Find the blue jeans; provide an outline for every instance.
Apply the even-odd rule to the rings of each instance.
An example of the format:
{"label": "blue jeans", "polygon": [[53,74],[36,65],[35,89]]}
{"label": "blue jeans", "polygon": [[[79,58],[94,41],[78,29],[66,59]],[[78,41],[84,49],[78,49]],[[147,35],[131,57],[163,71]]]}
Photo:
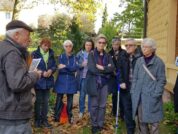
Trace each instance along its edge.
{"label": "blue jeans", "polygon": [[[79,104],[79,109],[80,113],[84,113],[85,109],[85,103],[86,93],[84,88],[85,82],[85,78],[82,78],[80,82],[80,91]],[[88,112],[90,112],[90,98],[88,95]]]}
{"label": "blue jeans", "polygon": [[49,96],[50,90],[48,89],[44,90],[40,89],[36,89],[35,92],[36,92],[36,96],[35,109],[35,119],[36,121],[40,121],[44,122],[47,121],[48,107]]}

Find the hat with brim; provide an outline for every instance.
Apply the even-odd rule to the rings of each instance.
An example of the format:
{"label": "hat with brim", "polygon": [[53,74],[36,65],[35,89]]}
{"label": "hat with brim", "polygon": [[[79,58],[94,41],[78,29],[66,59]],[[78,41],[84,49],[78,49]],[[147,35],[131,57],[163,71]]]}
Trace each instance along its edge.
{"label": "hat with brim", "polygon": [[10,22],[6,25],[6,31],[18,28],[23,28],[29,31],[29,32],[33,32],[33,29],[25,23],[22,21],[18,20],[14,20]]}

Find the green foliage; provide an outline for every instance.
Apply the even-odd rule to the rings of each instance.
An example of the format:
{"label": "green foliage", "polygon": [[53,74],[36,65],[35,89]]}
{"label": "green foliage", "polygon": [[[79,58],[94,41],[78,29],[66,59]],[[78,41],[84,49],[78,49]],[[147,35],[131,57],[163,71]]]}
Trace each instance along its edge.
{"label": "green foliage", "polygon": [[74,12],[76,17],[77,17],[77,21],[79,21],[80,15],[84,13],[86,13],[91,20],[94,20],[95,18],[95,14],[97,10],[96,6],[97,8],[99,4],[99,1],[97,0],[76,0],[78,1],[72,0],[51,0],[54,1],[60,1],[61,4],[66,6],[70,8],[71,8],[73,14]]}
{"label": "green foliage", "polygon": [[81,31],[81,30],[78,23],[76,22],[76,18],[71,19],[70,17],[64,14],[58,14],[54,17],[53,18],[51,24],[49,27],[50,28],[44,28],[36,29],[34,33],[33,33],[31,37],[32,39],[32,43],[31,48],[35,48],[39,45],[39,41],[44,37],[49,37],[52,41],[52,48],[55,52],[56,56],[57,56],[63,52],[64,50],[62,45],[64,41],[68,39],[72,41],[74,45],[74,53],[78,52],[82,45],[84,39],[88,37],[88,33],[82,32]]}
{"label": "green foliage", "polygon": [[[71,0],[45,0],[47,1],[41,0],[33,0],[29,1],[25,0],[21,1],[19,0],[15,0],[14,8],[13,13],[13,18],[16,19],[18,18],[18,13],[19,13],[21,9],[28,8],[32,8],[40,4],[53,4],[56,11],[61,5],[66,6],[66,8],[70,12],[67,12],[75,17],[73,21],[69,15],[59,14],[55,15],[55,17],[53,17],[51,25],[48,27],[40,27],[37,29],[35,31],[31,36],[32,40],[32,44],[29,49],[29,50],[33,50],[39,45],[39,41],[40,41],[42,37],[50,37],[52,41],[52,48],[55,52],[56,56],[63,52],[63,48],[62,45],[65,40],[68,39],[72,40],[74,44],[74,52],[78,51],[81,47],[84,38],[88,37],[87,33],[88,34],[90,35],[94,32],[94,28],[95,14],[96,12],[100,2],[96,0],[90,0],[86,1],[82,0],[75,1]],[[50,19],[46,20],[49,21]]]}
{"label": "green foliage", "polygon": [[53,46],[52,47],[53,49],[56,53],[58,56],[63,50],[63,49],[62,45],[65,40],[69,38],[67,38],[67,33],[71,24],[71,18],[68,16],[64,14],[60,14],[56,15],[52,21],[52,24],[50,26],[49,31],[48,33],[53,42]]}
{"label": "green foliage", "polygon": [[176,125],[178,121],[178,113],[175,113],[174,110],[174,104],[171,102],[167,102],[169,103],[165,103],[164,106],[164,119],[163,124],[167,126],[170,131],[175,133],[176,131]]}
{"label": "green foliage", "polygon": [[32,34],[31,39],[32,37],[32,44],[33,45],[29,46],[33,48],[38,46],[41,39],[41,38],[45,37],[49,37],[51,39],[52,43],[52,48],[57,56],[58,55],[63,52],[62,44],[67,38],[67,32],[69,28],[71,19],[66,15],[62,14],[57,14],[52,20],[52,22],[50,26],[48,27],[50,28],[39,27],[41,28],[34,30],[36,31]]}
{"label": "green foliage", "polygon": [[82,14],[84,15],[81,15],[80,19],[80,23],[81,23],[79,26],[80,31],[86,33],[90,34],[93,33],[94,33],[94,26],[95,28],[94,24],[94,20],[90,20],[90,19],[86,14]]}
{"label": "green foliage", "polygon": [[55,105],[56,99],[56,93],[52,92],[50,92],[49,104],[50,110],[54,110],[53,109]]}
{"label": "green foliage", "polygon": [[42,28],[36,29],[34,33],[33,33],[31,37],[32,39],[32,43],[31,47],[33,48],[38,46],[41,39],[41,38],[45,37],[49,37],[51,39],[52,43],[52,48],[55,52],[56,55],[58,55],[62,53],[63,49],[62,45],[65,40],[69,38],[67,38],[67,33],[69,29],[69,27],[71,24],[71,18],[68,16],[64,14],[58,14],[54,16],[52,20],[51,25],[50,24],[49,28]]}
{"label": "green foliage", "polygon": [[75,17],[72,21],[72,23],[69,28],[70,31],[67,33],[67,37],[73,42],[74,46],[74,52],[76,53],[82,48],[82,44],[84,39],[87,38],[87,33],[86,35],[83,31],[82,33],[81,31],[78,24],[76,22]]}
{"label": "green foliage", "polygon": [[122,36],[126,37],[141,38],[143,33],[144,19],[143,2],[142,0],[126,0],[126,3],[124,4],[127,4],[126,8],[120,15],[119,13],[115,13],[113,21],[118,24],[119,27],[121,27],[121,31],[123,34]]}
{"label": "green foliage", "polygon": [[76,23],[79,24],[79,27],[83,27],[83,24],[81,20],[81,17],[85,14],[88,20],[94,24],[95,18],[96,17],[95,14],[97,10],[98,6],[99,8],[100,6],[101,1],[95,0],[76,0],[42,0],[29,0],[31,1],[25,0],[14,0],[13,15],[13,19],[17,19],[18,17],[19,12],[23,9],[28,9],[32,8],[41,4],[52,4],[54,8],[54,11],[56,11],[60,10],[61,5],[66,7],[66,8],[68,11],[68,13],[76,17]]}
{"label": "green foliage", "polygon": [[105,27],[103,27],[99,30],[99,34],[100,33],[104,34],[107,38],[108,42],[108,47],[110,47],[112,38],[116,36],[117,36],[118,31],[117,28],[118,30],[117,26],[113,25],[115,24],[111,22],[107,22],[104,26]]}
{"label": "green foliage", "polygon": [[107,10],[107,4],[105,4],[105,6],[102,18],[102,27],[104,27],[104,26],[107,22],[108,15]]}
{"label": "green foliage", "polygon": [[[79,0],[75,1],[71,0],[60,0],[62,4],[64,4],[68,6],[68,7],[72,9],[71,12],[75,17],[75,21],[78,25],[81,31],[82,30],[84,32],[89,32],[85,30],[88,29],[90,33],[91,32],[94,31],[94,22],[96,17],[95,14],[97,10],[97,8],[99,4],[100,3],[96,0],[86,0],[88,1],[83,0]],[[85,18],[88,22],[83,21],[83,16],[85,16]],[[88,25],[86,28],[85,25]]]}

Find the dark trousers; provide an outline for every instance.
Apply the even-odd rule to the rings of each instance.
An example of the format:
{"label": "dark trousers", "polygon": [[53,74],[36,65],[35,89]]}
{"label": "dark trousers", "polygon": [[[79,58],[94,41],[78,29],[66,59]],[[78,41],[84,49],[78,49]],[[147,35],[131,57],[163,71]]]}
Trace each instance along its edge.
{"label": "dark trousers", "polygon": [[50,90],[48,89],[42,90],[44,89],[36,89],[35,92],[36,90],[36,95],[35,110],[35,119],[36,121],[40,121],[44,122],[47,121],[48,107],[49,96]]}
{"label": "dark trousers", "polygon": [[126,124],[127,132],[127,134],[134,134],[135,128],[135,122],[132,117],[132,105],[130,92],[126,90],[121,90],[120,93],[120,100],[122,104],[123,108],[124,116],[124,120]]}
{"label": "dark trousers", "polygon": [[[55,120],[59,120],[60,115],[63,107],[63,95],[65,94],[57,94],[57,96],[55,108],[55,112],[54,116]],[[67,94],[67,112],[69,120],[72,118],[73,114],[72,114],[73,100],[73,94]]]}
{"label": "dark trousers", "polygon": [[96,96],[90,96],[91,109],[90,114],[91,119],[91,123],[93,127],[103,127],[105,117],[106,105],[107,98],[108,92],[108,87],[106,84],[104,87],[97,89],[97,93],[98,92]]}
{"label": "dark trousers", "polygon": [[[114,93],[112,93],[112,112],[113,116],[116,116],[117,108],[117,103],[118,93],[116,92]],[[118,101],[121,103],[119,104],[120,116],[122,118],[124,118],[124,115],[123,106],[121,102],[122,101]]]}

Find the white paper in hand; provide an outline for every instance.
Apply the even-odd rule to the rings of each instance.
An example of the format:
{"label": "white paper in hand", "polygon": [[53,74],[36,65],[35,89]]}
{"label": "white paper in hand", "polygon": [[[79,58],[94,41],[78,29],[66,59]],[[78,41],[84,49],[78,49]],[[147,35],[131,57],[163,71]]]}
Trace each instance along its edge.
{"label": "white paper in hand", "polygon": [[37,69],[38,66],[41,60],[41,58],[37,58],[39,59],[33,59],[29,69],[29,72],[34,71],[36,69]]}

